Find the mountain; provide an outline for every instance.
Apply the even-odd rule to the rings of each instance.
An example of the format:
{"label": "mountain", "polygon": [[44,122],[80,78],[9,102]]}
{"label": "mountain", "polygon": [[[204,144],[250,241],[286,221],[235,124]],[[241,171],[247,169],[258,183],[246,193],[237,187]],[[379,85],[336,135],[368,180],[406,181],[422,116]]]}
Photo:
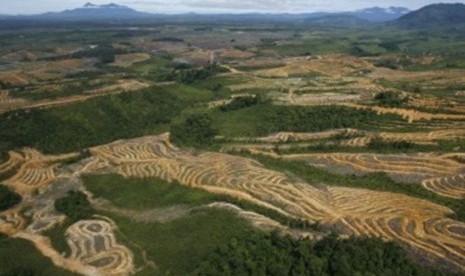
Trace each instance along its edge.
{"label": "mountain", "polygon": [[376,7],[350,12],[340,12],[336,13],[322,12],[295,14],[252,13],[236,14],[200,14],[192,13],[171,15],[165,14],[154,14],[137,11],[129,7],[112,3],[103,5],[96,5],[92,3],[87,3],[79,8],[57,12],[51,12],[37,15],[27,16],[14,16],[4,17],[0,16],[0,19],[8,19],[14,22],[25,21],[31,22],[35,20],[48,21],[48,20],[74,22],[72,21],[107,22],[111,22],[120,23],[128,21],[149,22],[157,21],[170,22],[202,22],[207,23],[213,21],[242,22],[273,22],[277,23],[286,22],[305,22],[312,25],[327,26],[349,27],[370,25],[372,22],[378,23],[396,19],[408,12],[408,9],[399,7],[382,8]]}
{"label": "mountain", "polygon": [[92,21],[109,20],[115,19],[120,20],[133,19],[148,18],[152,16],[152,14],[137,11],[126,6],[123,6],[112,3],[103,5],[97,5],[90,3],[86,3],[83,7],[70,10],[66,10],[61,12],[52,12],[34,16],[29,17],[40,19],[67,20],[81,20],[85,21],[88,20]]}
{"label": "mountain", "polygon": [[438,26],[449,26],[454,27],[458,25],[465,24],[465,5],[460,3],[454,4],[435,4],[424,7],[416,11],[407,14],[399,18],[395,23],[396,25],[404,27],[415,28],[426,28]]}
{"label": "mountain", "polygon": [[409,8],[399,7],[393,7],[385,8],[375,7],[365,9],[356,11],[351,14],[361,19],[366,20],[372,22],[385,22],[395,20],[401,17],[410,12]]}

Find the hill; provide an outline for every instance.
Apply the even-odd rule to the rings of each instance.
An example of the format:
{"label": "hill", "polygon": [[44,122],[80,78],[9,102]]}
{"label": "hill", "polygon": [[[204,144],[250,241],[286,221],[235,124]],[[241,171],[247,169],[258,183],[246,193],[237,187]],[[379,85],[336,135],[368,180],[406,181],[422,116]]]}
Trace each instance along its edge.
{"label": "hill", "polygon": [[454,4],[435,4],[424,7],[416,11],[407,14],[398,19],[395,24],[399,26],[413,28],[426,28],[436,26],[455,26],[465,24],[465,5],[460,3]]}
{"label": "hill", "polygon": [[[13,25],[23,24],[36,21],[62,21],[99,22],[103,21],[110,22],[122,22],[138,20],[144,22],[152,22],[153,20],[167,22],[207,22],[216,21],[239,22],[304,22],[314,21],[315,25],[325,26],[327,21],[329,27],[334,26],[345,26],[347,22],[352,28],[355,25],[366,24],[372,22],[384,22],[394,20],[409,12],[408,8],[398,7],[391,7],[387,8],[373,7],[356,11],[338,12],[334,13],[328,12],[316,12],[295,14],[287,13],[273,13],[211,14],[186,13],[182,14],[154,14],[146,12],[141,12],[128,7],[112,3],[101,5],[96,5],[89,2],[83,6],[78,8],[57,12],[50,12],[34,15],[0,15],[0,20],[11,20]],[[33,22],[28,25],[34,25]]]}
{"label": "hill", "polygon": [[113,3],[102,5],[96,5],[91,3],[87,3],[82,7],[70,10],[66,10],[61,12],[51,12],[29,17],[29,18],[42,19],[49,20],[47,19],[58,20],[87,20],[94,21],[114,19],[122,20],[127,19],[146,18],[152,16],[152,14],[137,11],[133,9],[126,6],[118,5]]}

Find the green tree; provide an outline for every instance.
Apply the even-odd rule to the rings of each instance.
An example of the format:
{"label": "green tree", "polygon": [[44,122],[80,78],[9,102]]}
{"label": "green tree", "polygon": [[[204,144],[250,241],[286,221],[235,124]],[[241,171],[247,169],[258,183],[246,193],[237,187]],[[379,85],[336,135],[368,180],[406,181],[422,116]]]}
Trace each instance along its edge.
{"label": "green tree", "polygon": [[188,117],[180,123],[172,124],[170,138],[172,142],[178,145],[185,146],[200,147],[200,148],[209,146],[213,143],[215,135],[217,134],[217,131],[213,128],[212,123],[212,118],[207,114],[193,114]]}

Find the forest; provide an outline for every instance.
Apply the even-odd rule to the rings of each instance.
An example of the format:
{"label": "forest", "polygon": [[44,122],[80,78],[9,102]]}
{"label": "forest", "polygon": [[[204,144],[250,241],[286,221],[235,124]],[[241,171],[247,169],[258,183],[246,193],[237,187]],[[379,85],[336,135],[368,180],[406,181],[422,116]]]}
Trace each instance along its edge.
{"label": "forest", "polygon": [[408,257],[404,249],[393,243],[385,243],[378,239],[362,238],[340,239],[335,235],[331,235],[316,243],[304,240],[297,241],[287,236],[283,237],[275,233],[267,234],[256,233],[243,239],[233,239],[227,244],[218,248],[209,258],[200,265],[195,272],[196,275],[268,275],[272,276],[291,275],[348,275],[408,275],[417,276],[444,275],[434,270],[421,267],[413,263]]}

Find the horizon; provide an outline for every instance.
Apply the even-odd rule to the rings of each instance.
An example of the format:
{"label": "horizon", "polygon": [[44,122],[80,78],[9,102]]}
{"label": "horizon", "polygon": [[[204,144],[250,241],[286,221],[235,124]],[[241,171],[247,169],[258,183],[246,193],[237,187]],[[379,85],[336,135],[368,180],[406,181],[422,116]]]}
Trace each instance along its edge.
{"label": "horizon", "polygon": [[[348,3],[342,0],[328,1],[324,1],[320,0],[309,3],[304,0],[255,0],[251,1],[243,0],[230,1],[224,0],[220,1],[216,0],[173,0],[169,1],[165,0],[130,0],[116,1],[106,0],[84,1],[71,0],[64,3],[51,0],[44,0],[39,3],[31,0],[17,2],[10,2],[4,3],[0,9],[0,14],[9,15],[31,15],[40,14],[48,12],[58,12],[82,7],[89,2],[96,5],[100,5],[112,3],[129,7],[138,11],[157,14],[183,14],[187,13],[208,14],[243,14],[247,13],[280,14],[286,13],[293,14],[299,14],[323,12],[346,12],[359,10],[376,7],[384,8],[395,7],[403,7],[411,10],[415,10],[431,4],[448,3],[460,3],[464,5],[465,1],[425,1],[421,0],[411,1],[408,3],[398,0],[388,2],[379,0],[373,1],[359,0]],[[30,2],[30,5],[24,4]]]}

